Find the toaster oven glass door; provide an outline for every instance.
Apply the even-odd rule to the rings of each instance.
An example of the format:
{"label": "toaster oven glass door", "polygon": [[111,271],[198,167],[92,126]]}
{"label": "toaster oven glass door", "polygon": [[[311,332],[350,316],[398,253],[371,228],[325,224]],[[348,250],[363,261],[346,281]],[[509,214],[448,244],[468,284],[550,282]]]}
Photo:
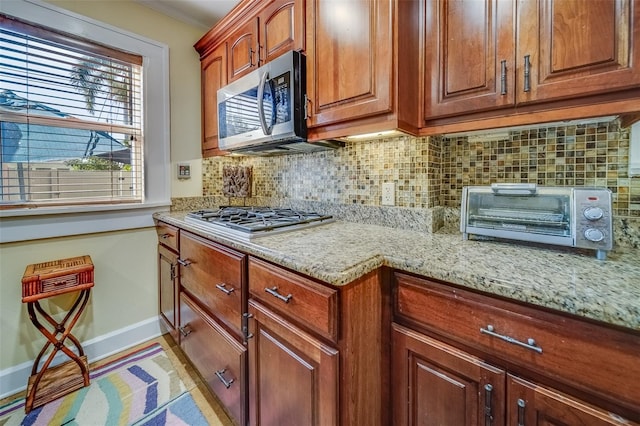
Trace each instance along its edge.
{"label": "toaster oven glass door", "polygon": [[491,229],[566,237],[571,237],[571,207],[570,196],[557,194],[549,195],[540,194],[528,196],[497,195],[493,193],[470,193],[468,203],[468,225],[476,228]]}

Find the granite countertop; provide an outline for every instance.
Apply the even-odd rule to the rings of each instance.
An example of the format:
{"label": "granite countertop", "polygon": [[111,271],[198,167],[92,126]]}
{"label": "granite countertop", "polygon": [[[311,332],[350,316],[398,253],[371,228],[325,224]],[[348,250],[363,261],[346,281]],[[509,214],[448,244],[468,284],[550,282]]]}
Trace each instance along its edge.
{"label": "granite countertop", "polygon": [[452,229],[431,233],[423,233],[380,226],[338,221],[302,230],[257,238],[247,243],[217,236],[184,221],[185,212],[155,213],[154,217],[250,254],[254,255],[336,286],[344,285],[383,265],[441,280],[489,293],[640,331],[640,254],[635,250],[611,252],[605,261],[597,261],[594,254],[561,248],[545,248],[505,242],[463,240],[459,231]]}

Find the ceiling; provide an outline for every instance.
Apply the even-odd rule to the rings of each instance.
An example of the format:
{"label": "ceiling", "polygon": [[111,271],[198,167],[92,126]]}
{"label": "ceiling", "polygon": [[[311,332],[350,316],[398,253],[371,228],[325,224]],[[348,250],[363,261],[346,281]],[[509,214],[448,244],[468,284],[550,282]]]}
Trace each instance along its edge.
{"label": "ceiling", "polygon": [[241,0],[133,0],[138,3],[142,4],[164,14],[189,24],[197,26],[207,30],[213,26],[235,6]]}

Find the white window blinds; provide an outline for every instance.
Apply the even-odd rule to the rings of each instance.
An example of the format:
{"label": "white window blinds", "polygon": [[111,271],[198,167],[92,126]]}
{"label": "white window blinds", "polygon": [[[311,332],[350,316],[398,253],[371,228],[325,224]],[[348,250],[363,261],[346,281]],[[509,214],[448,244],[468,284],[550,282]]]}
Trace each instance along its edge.
{"label": "white window blinds", "polygon": [[57,205],[143,202],[143,188],[142,57],[134,55],[22,22],[0,13],[0,157],[1,177],[0,209]]}

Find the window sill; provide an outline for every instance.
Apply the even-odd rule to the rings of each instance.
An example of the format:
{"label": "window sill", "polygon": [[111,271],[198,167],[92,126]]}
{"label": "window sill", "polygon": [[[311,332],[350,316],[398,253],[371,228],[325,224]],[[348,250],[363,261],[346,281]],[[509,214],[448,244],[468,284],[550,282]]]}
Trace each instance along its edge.
{"label": "window sill", "polygon": [[5,243],[59,237],[141,228],[154,226],[152,214],[160,210],[168,209],[170,201],[144,204],[79,207],[60,207],[28,209],[4,210],[0,211],[0,243]]}

